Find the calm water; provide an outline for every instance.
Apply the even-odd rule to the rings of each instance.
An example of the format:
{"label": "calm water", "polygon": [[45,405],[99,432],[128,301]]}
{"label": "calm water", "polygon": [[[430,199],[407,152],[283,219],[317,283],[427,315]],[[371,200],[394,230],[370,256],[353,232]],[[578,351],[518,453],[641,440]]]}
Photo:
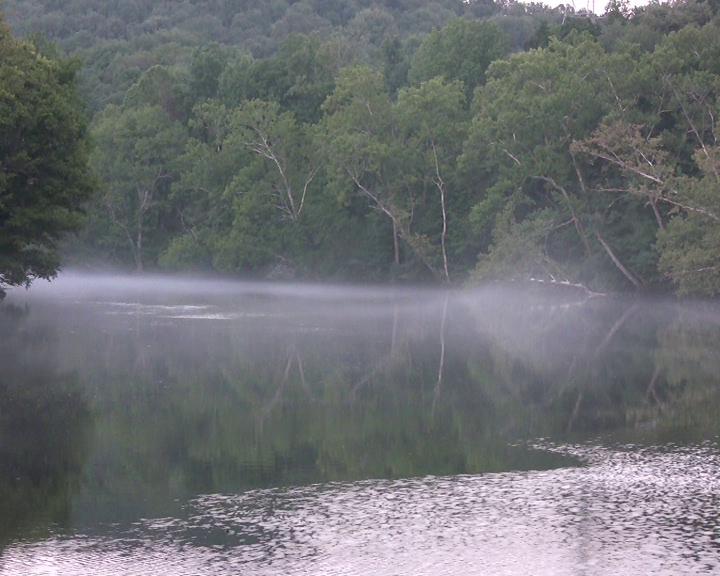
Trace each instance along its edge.
{"label": "calm water", "polygon": [[196,282],[185,280],[90,278],[68,275],[51,284],[11,292],[0,312],[0,574],[157,575],[274,574],[291,575],[533,575],[720,574],[720,309],[717,304],[644,301],[522,293],[511,288],[447,292],[415,290]]}

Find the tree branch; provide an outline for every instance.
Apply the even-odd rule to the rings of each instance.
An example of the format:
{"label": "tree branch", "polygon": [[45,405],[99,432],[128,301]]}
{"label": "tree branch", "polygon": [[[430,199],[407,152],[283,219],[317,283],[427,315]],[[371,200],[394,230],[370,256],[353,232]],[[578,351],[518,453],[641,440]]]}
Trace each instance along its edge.
{"label": "tree branch", "polygon": [[621,262],[614,253],[610,247],[601,236],[599,232],[597,234],[597,238],[615,265],[637,289],[641,289],[644,287],[642,282],[631,273]]}
{"label": "tree branch", "polygon": [[573,206],[568,193],[565,188],[556,183],[554,179],[546,176],[533,176],[531,177],[548,183],[554,188],[560,192],[565,200],[571,213],[572,218],[577,232],[583,244],[587,255],[589,255],[591,251],[582,223]]}

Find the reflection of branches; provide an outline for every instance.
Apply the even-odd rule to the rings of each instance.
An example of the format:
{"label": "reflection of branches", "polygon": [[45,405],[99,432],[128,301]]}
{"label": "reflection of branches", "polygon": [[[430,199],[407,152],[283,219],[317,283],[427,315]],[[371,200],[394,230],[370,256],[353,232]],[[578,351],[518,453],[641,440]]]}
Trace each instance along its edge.
{"label": "reflection of branches", "polygon": [[302,386],[304,390],[308,397],[311,397],[312,395],[310,390],[305,379],[303,367],[302,359],[298,351],[295,349],[295,355]]}
{"label": "reflection of branches", "polygon": [[660,405],[661,403],[660,399],[658,398],[655,386],[660,373],[660,367],[656,366],[648,386],[645,397],[646,402],[648,402],[651,394],[657,405]]}
{"label": "reflection of branches", "polygon": [[[613,325],[596,348],[591,361],[595,361],[605,350],[609,344],[627,321],[636,311],[638,306],[637,301],[630,305],[622,315]],[[580,388],[572,413],[566,428],[566,432],[570,432],[579,412],[583,397],[584,390]],[[655,378],[654,376],[653,383]]]}
{"label": "reflection of branches", "polygon": [[354,401],[358,390],[361,388],[371,380],[378,374],[384,372],[392,363],[395,357],[395,352],[392,351],[384,356],[376,363],[374,368],[354,385],[351,391],[351,400]]}
{"label": "reflection of branches", "polygon": [[570,432],[572,428],[574,422],[578,414],[582,399],[583,395],[583,391],[580,389],[577,399],[570,419],[566,428],[566,432]]}
{"label": "reflection of branches", "polygon": [[440,357],[438,371],[438,376],[434,392],[431,414],[431,419],[434,419],[436,404],[439,397],[442,385],[445,359],[445,331],[449,294],[446,294],[444,302],[440,330]]}
{"label": "reflection of branches", "polygon": [[299,374],[302,387],[307,396],[311,398],[311,392],[305,379],[303,367],[302,359],[294,343],[290,350],[282,379],[272,399],[268,405],[264,407],[261,416],[261,427],[264,420],[274,409],[281,399],[289,378],[293,363],[297,364]]}
{"label": "reflection of branches", "polygon": [[716,306],[685,306],[678,309],[679,314],[677,320],[657,333],[659,345],[655,361],[664,377],[664,382],[667,387],[666,402],[671,399],[668,395],[678,395],[672,400],[679,400],[686,396],[698,400],[706,396],[717,392],[720,381],[720,355],[716,352],[720,346],[720,321]]}
{"label": "reflection of branches", "polygon": [[625,323],[632,314],[636,311],[638,305],[635,301],[615,323],[596,349],[593,358],[594,360],[603,352],[615,335]]}
{"label": "reflection of branches", "polygon": [[396,343],[398,324],[399,311],[396,303],[393,308],[393,323],[391,339],[391,348],[390,350],[391,356],[394,352]]}
{"label": "reflection of branches", "polygon": [[[584,373],[583,369],[592,366],[606,349],[637,309],[639,303],[633,302],[615,322],[596,346],[592,355],[583,353],[583,350],[591,349],[591,343],[586,340],[584,345],[580,347],[575,347],[575,353],[569,366],[567,372],[553,398],[557,399],[567,394],[577,394],[566,428],[566,432],[570,432],[580,412],[586,388],[585,381],[579,381],[578,373]],[[552,402],[552,398],[547,399]],[[596,341],[594,337],[591,339]],[[549,332],[549,329],[544,331]]]}
{"label": "reflection of branches", "polygon": [[[615,323],[606,334],[602,341],[598,345],[593,353],[592,360],[595,361],[606,348],[617,333],[622,327],[628,319],[635,311],[638,305],[635,301]],[[568,379],[570,379],[574,374],[577,368],[577,364],[580,357],[579,352],[576,352],[575,356],[568,372]]]}
{"label": "reflection of branches", "polygon": [[397,338],[399,314],[399,310],[396,303],[393,308],[393,323],[391,337],[390,352],[379,360],[375,365],[374,369],[367,374],[354,385],[351,390],[351,399],[354,403],[356,397],[357,391],[366,384],[379,373],[385,371],[393,362],[397,353]]}

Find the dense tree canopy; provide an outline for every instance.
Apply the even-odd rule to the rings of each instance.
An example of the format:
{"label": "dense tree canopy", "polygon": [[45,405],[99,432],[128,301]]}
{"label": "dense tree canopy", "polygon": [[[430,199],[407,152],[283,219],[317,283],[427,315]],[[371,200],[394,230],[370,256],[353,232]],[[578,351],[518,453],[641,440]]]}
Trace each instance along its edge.
{"label": "dense tree canopy", "polygon": [[[675,289],[683,293],[720,293],[718,233],[720,155],[716,145],[720,19],[712,2],[687,0],[631,9],[623,2],[610,2],[603,19],[586,11],[515,2],[433,0],[335,2],[330,0],[270,1],[120,2],[89,9],[88,2],[69,2],[61,13],[54,1],[6,0],[4,6],[18,31],[42,31],[69,53],[84,58],[79,85],[93,107],[94,168],[103,188],[87,205],[88,220],[79,240],[66,246],[72,263],[211,271],[230,274],[385,281],[484,282],[498,280],[566,282],[595,291]],[[58,74],[72,84],[68,65],[46,62]]]}
{"label": "dense tree canopy", "polygon": [[92,192],[93,182],[87,169],[88,153],[87,122],[75,93],[75,74],[77,67],[74,61],[52,59],[35,44],[14,38],[6,24],[0,19],[0,296],[4,295],[3,287],[17,285],[27,285],[35,278],[48,278],[54,276],[60,264],[58,246],[63,234],[76,229],[80,223],[80,205]]}
{"label": "dense tree canopy", "polygon": [[508,38],[494,21],[473,21],[462,18],[451,20],[443,29],[434,30],[426,36],[416,53],[409,76],[413,82],[418,83],[437,77],[441,77],[448,81],[459,80],[463,82],[469,100],[476,87],[484,83],[486,70],[491,63],[505,55],[508,47]]}

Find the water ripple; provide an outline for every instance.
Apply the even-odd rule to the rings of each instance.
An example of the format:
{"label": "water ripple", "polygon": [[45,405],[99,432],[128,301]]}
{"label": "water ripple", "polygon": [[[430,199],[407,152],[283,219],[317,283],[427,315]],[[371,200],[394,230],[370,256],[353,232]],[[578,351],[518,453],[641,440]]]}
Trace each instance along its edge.
{"label": "water ripple", "polygon": [[206,494],[187,503],[181,516],[142,520],[129,527],[109,527],[102,536],[77,534],[30,544],[18,544],[6,550],[0,560],[0,574],[11,576],[23,574],[166,575],[282,574],[291,575],[481,575],[592,576],[638,574],[677,575],[712,574],[720,571],[720,454],[716,445],[652,448],[634,446],[560,445],[542,442],[534,447],[573,456],[584,466],[547,471],[341,483],[249,492],[240,495]]}

